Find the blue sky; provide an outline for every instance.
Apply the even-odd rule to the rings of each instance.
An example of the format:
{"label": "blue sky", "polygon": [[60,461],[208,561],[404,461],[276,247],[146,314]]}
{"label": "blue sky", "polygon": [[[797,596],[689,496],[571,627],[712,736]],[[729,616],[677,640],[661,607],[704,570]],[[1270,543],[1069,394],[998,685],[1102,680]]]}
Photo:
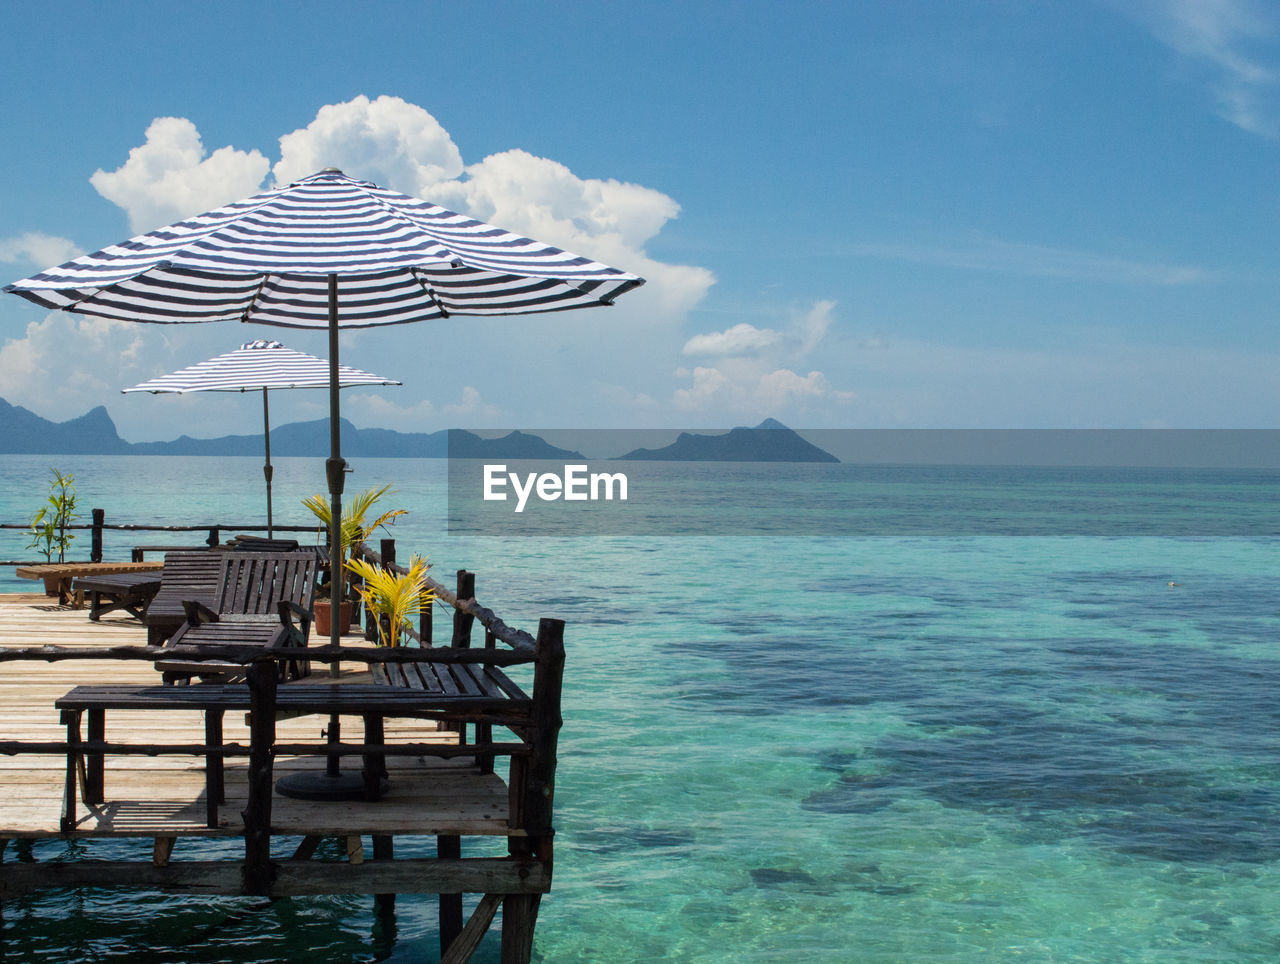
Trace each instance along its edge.
{"label": "blue sky", "polygon": [[[469,319],[344,335],[342,361],[404,381],[403,388],[344,392],[344,411],[355,423],[424,431],[447,427],[723,427],[773,416],[798,427],[1276,427],[1279,423],[1280,8],[1243,1],[539,4],[535,3],[6,4],[0,265],[5,281],[329,164],[647,276],[650,283],[612,309],[520,319]],[[223,325],[139,326],[50,315],[12,296],[0,299],[0,396],[57,420],[105,403],[127,440],[256,430],[251,399],[119,396],[118,389],[265,336],[323,355],[323,338],[289,330]],[[273,397],[275,422],[326,414],[321,392]]]}

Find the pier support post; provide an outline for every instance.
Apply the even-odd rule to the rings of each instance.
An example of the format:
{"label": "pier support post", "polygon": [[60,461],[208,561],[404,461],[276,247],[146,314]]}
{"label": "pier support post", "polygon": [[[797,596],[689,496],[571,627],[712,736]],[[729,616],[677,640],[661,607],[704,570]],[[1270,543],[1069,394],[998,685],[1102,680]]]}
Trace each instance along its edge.
{"label": "pier support post", "polygon": [[[551,869],[554,831],[551,820],[557,757],[558,734],[562,724],[560,705],[565,655],[563,641],[564,621],[545,618],[539,624],[533,688],[533,705],[530,712],[529,741],[533,748],[526,764],[512,770],[521,775],[522,787],[512,786],[513,819],[528,832],[528,837],[508,837],[508,847],[513,856],[537,859]],[[534,932],[541,895],[529,895],[506,895],[503,900],[502,923],[502,964],[527,964],[531,961]]]}
{"label": "pier support post", "polygon": [[[461,893],[440,893],[439,898],[439,926],[441,950],[442,955],[446,954],[462,930],[463,926],[463,905]],[[461,858],[461,837],[454,835],[442,835],[437,837],[437,857],[442,860],[455,860]]]}
{"label": "pier support post", "polygon": [[[391,861],[394,857],[394,837],[390,835],[372,835],[373,860],[378,861]],[[379,916],[394,915],[396,897],[395,893],[377,893],[375,897],[375,911]]]}
{"label": "pier support post", "polygon": [[502,902],[501,955],[501,964],[531,964],[534,931],[540,899],[538,895],[506,895]]}
{"label": "pier support post", "polygon": [[272,874],[270,859],[270,832],[272,793],[272,753],[275,737],[276,683],[275,661],[271,657],[257,658],[248,668],[248,682],[250,697],[250,744],[247,807],[242,813],[245,842],[245,859],[243,869],[243,891],[246,895],[267,896],[270,890]]}

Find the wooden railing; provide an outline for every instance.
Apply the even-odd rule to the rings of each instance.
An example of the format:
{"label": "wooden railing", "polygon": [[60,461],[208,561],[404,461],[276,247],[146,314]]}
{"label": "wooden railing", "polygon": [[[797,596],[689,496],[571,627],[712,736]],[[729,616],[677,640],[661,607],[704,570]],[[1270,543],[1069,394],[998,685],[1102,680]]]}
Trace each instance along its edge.
{"label": "wooden railing", "polygon": [[[91,535],[89,562],[103,562],[104,533],[108,531],[169,533],[202,532],[206,534],[204,544],[211,547],[220,546],[224,532],[267,532],[269,527],[264,524],[250,523],[240,525],[225,523],[211,523],[179,525],[117,523],[108,524],[105,520],[105,510],[97,508],[91,510],[91,523],[74,523],[65,528],[70,531],[89,531]],[[314,533],[318,531],[318,525],[274,524],[269,529],[274,532]],[[133,561],[141,561],[146,551],[162,551],[180,546],[137,546],[132,549]],[[48,560],[0,560],[0,566],[21,566],[38,564]],[[30,523],[0,523],[0,530],[31,531]]]}

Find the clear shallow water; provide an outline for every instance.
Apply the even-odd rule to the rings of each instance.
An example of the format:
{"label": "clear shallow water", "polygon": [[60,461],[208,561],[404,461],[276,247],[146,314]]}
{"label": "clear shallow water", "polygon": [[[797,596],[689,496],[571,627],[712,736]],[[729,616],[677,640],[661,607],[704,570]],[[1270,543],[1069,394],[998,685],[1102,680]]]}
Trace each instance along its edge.
{"label": "clear shallow water", "polygon": [[[847,961],[919,961],[990,960],[1270,961],[1280,956],[1280,667],[1275,600],[1278,546],[1273,538],[1000,537],[467,539],[445,535],[442,463],[363,460],[348,488],[392,482],[412,515],[395,529],[401,553],[425,548],[441,572],[475,569],[482,601],[521,626],[551,614],[568,620],[568,660],[557,800],[557,879],[540,915],[534,952],[546,961]],[[375,918],[370,897],[256,902],[81,891],[40,894],[5,905],[4,946],[16,959],[69,960],[123,956],[141,960],[432,959],[437,945],[434,897],[400,897],[393,929]],[[251,521],[261,515],[261,469],[256,460],[0,458],[0,519],[20,522],[43,497],[48,463],[76,473],[83,507],[106,507],[109,521]],[[282,460],[275,475],[277,521],[308,521],[296,500],[323,488],[321,460]],[[74,846],[53,841],[33,848],[38,859],[68,859]],[[132,533],[108,544],[109,556],[140,540]],[[1274,504],[1274,483],[1249,490]],[[498,959],[492,938],[476,960]]]}

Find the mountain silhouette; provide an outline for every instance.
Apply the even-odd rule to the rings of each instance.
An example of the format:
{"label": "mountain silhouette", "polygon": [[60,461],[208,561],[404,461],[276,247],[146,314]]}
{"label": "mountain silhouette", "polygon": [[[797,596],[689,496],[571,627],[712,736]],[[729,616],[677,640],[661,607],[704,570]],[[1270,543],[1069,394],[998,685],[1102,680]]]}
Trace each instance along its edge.
{"label": "mountain silhouette", "polygon": [[682,432],[672,444],[660,449],[637,449],[619,457],[620,460],[685,461],[797,462],[837,463],[839,459],[804,439],[791,429],[771,417],[753,428],[737,427],[723,435],[705,435]]}
{"label": "mountain silhouette", "polygon": [[[231,435],[201,440],[185,435],[170,441],[130,443],[121,439],[105,407],[100,406],[75,419],[57,424],[0,398],[0,454],[76,454],[210,456],[263,456],[263,435]],[[381,428],[359,429],[345,419],[341,420],[343,457],[368,459],[372,457],[583,460],[581,453],[554,447],[538,436],[516,431],[499,438],[483,438],[465,430],[451,429],[427,433],[406,433]],[[271,430],[272,457],[325,457],[330,453],[329,421],[325,419],[281,425]]]}

